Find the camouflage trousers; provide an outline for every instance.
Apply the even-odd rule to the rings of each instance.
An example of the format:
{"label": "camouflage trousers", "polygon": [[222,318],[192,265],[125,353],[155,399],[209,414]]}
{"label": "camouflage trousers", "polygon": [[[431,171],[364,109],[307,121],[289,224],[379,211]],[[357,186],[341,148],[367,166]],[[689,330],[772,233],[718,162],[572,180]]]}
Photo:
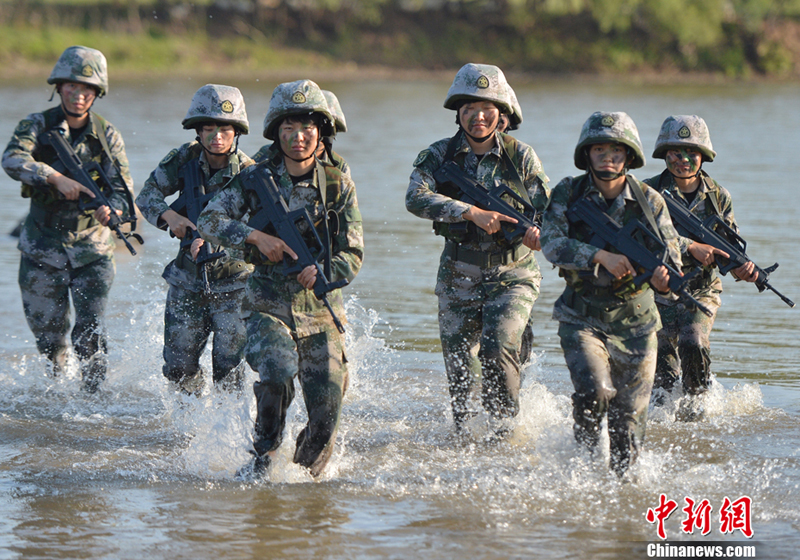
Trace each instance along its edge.
{"label": "camouflage trousers", "polygon": [[694,306],[687,306],[680,303],[673,305],[658,305],[663,327],[658,333],[658,356],[654,387],[670,390],[680,378],[685,394],[696,395],[706,391],[710,384],[710,368],[711,360],[709,339],[717,312],[720,306],[719,298],[697,297],[713,313],[712,317],[708,317]]}
{"label": "camouflage trousers", "polygon": [[287,412],[294,398],[294,376],[298,377],[308,415],[308,422],[297,437],[294,462],[308,468],[315,477],[321,473],[332,455],[348,375],[344,350],[344,337],[337,331],[324,330],[301,338],[288,326],[292,324],[291,318],[253,312],[246,320],[247,337],[246,354],[247,362],[259,375],[259,380],[254,383],[254,391],[257,403],[254,444],[256,454],[263,455],[277,449],[282,442]]}
{"label": "camouflage trousers", "polygon": [[82,376],[87,389],[94,390],[105,376],[107,368],[107,346],[104,317],[109,292],[115,276],[115,264],[112,257],[104,257],[78,268],[59,269],[33,260],[22,254],[18,276],[24,311],[29,326],[35,337],[38,351],[51,361],[54,373],[58,373],[63,368],[68,348],[67,337],[70,326],[70,295],[75,312],[75,322],[72,328],[71,338],[73,348],[81,363]]}
{"label": "camouflage trousers", "polygon": [[443,256],[439,269],[436,293],[438,297],[440,336],[447,375],[453,416],[457,427],[476,412],[470,410],[469,402],[476,384],[480,381],[482,407],[494,417],[499,419],[513,417],[518,413],[521,363],[520,354],[523,336],[529,321],[532,308],[539,292],[540,276],[532,252],[519,262],[487,269]]}
{"label": "camouflage trousers", "polygon": [[232,389],[240,389],[244,373],[244,347],[246,339],[245,327],[240,315],[240,310],[244,289],[229,292],[205,294],[176,286],[170,286],[166,302],[164,324],[163,375],[170,380],[188,387],[192,378],[198,378],[198,385],[202,387],[202,373],[199,361],[209,338],[213,332],[212,365],[214,383],[220,383]]}
{"label": "camouflage trousers", "polygon": [[588,326],[560,322],[558,333],[575,391],[572,396],[573,406],[574,432],[576,441],[594,451],[599,443],[600,429],[603,418],[607,413],[612,469],[621,475],[635,462],[644,440],[648,407],[654,378],[657,347],[656,334],[652,333],[624,340]]}

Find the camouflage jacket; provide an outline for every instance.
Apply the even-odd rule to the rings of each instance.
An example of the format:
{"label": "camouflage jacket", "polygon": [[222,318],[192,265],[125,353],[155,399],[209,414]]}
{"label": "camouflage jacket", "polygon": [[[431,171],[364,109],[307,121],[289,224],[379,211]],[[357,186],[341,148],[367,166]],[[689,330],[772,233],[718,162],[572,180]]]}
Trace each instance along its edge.
{"label": "camouflage jacket", "polygon": [[[343,157],[331,149],[330,154],[326,149],[320,154],[319,150],[317,154],[320,159],[326,163],[329,163],[337,168],[343,173],[349,176],[350,172],[349,165]],[[262,146],[252,158],[257,163],[267,160],[272,160],[280,155],[278,149],[274,143],[268,145]],[[321,142],[320,146],[324,145]]]}
{"label": "camouflage jacket", "polygon": [[[453,161],[470,177],[485,185],[494,186],[498,183],[510,183],[514,187],[511,177],[519,177],[533,206],[542,212],[546,207],[549,199],[548,179],[541,163],[533,148],[503,133],[497,135],[494,147],[480,159],[474,153],[463,134],[455,150]],[[450,139],[443,139],[433,144],[416,157],[405,199],[407,210],[418,217],[441,223],[465,222],[462,215],[471,208],[470,204],[440,192],[432,174],[444,163]],[[495,239],[481,232],[464,241],[462,245],[471,250],[491,252],[498,252],[504,250]],[[506,169],[508,159],[515,164],[516,169]],[[503,156],[505,150],[510,158]]]}
{"label": "camouflage jacket", "polygon": [[[219,170],[209,179],[210,168],[204,151],[198,141],[192,141],[170,151],[150,175],[136,199],[136,203],[144,217],[152,224],[161,229],[167,229],[167,223],[160,217],[170,208],[165,199],[170,196],[183,191],[183,178],[180,172],[182,165],[198,158],[205,185],[204,192],[211,193],[219,190],[229,183],[241,170],[253,164],[252,160],[240,150],[230,156],[227,168]],[[208,265],[207,269],[212,291],[217,292],[225,292],[243,288],[245,280],[252,270],[252,266],[245,264],[243,253],[240,249],[225,248],[226,256]],[[178,256],[167,265],[162,275],[169,284],[197,292],[203,289],[197,267],[191,258],[188,248],[179,249]],[[208,251],[215,252],[221,251],[222,247],[210,246]]]}
{"label": "camouflage jacket", "polygon": [[[592,261],[599,248],[589,243],[591,232],[582,231],[569,222],[566,211],[583,195],[605,208],[606,202],[589,175],[584,174],[578,177],[566,177],[554,188],[549,206],[544,215],[541,237],[542,250],[547,260],[560,269],[559,273],[567,282],[568,290],[555,303],[553,317],[557,321],[576,324],[587,324],[606,332],[627,337],[644,335],[660,328],[660,319],[653,303],[652,292],[648,282],[637,288],[630,277],[617,281],[610,281],[610,276],[603,269],[594,275],[595,266]],[[635,219],[648,223],[629,183],[634,181],[640,186],[668,249],[670,264],[680,269],[681,261],[677,235],[662,197],[654,190],[628,174],[628,182],[622,192],[611,204],[606,212],[622,226]],[[592,305],[610,308],[620,307],[623,303],[643,296],[647,303],[619,320],[606,321],[579,313],[565,301],[565,295],[573,293],[591,300]],[[644,242],[657,248],[648,237]],[[617,252],[609,247],[608,251]]]}
{"label": "camouflage jacket", "polygon": [[[290,211],[305,208],[315,224],[321,224],[324,212],[334,212],[338,218],[338,227],[331,226],[331,283],[345,278],[351,282],[361,267],[364,251],[362,223],[357,201],[355,185],[350,177],[331,166],[324,166],[326,186],[326,205],[324,209],[316,173],[294,185],[279,154],[273,158],[250,167],[228,184],[208,205],[199,219],[198,227],[204,238],[228,247],[234,247],[246,250],[246,258],[257,263],[255,271],[250,277],[241,312],[245,318],[251,313],[271,313],[277,316],[285,316],[287,309],[295,324],[287,325],[300,337],[335,329],[334,323],[323,303],[315,297],[313,291],[304,289],[297,281],[296,274],[285,276],[282,272],[283,264],[268,261],[254,246],[245,243],[246,238],[255,230],[244,221],[248,215],[255,215],[261,207],[253,192],[243,190],[241,178],[263,167],[271,171]],[[340,289],[329,294],[329,300],[337,316],[344,321],[343,302]]]}
{"label": "camouflage jacket", "polygon": [[[122,136],[112,124],[92,112],[89,124],[76,139],[72,137],[60,105],[41,113],[30,114],[18,124],[3,155],[2,166],[11,178],[22,182],[22,197],[31,199],[32,208],[64,223],[81,221],[85,229],[49,227],[30,215],[21,229],[18,249],[32,259],[60,269],[81,267],[103,257],[113,257],[115,243],[112,231],[91,218],[92,212],[79,210],[77,201],[67,201],[46,181],[55,171],[64,172],[63,167],[52,149],[39,143],[39,135],[47,130],[47,123],[53,128],[60,128],[82,162],[97,161],[111,182],[114,190],[110,199],[112,205],[126,216],[131,212],[125,190],[133,197],[133,186]],[[97,134],[104,134],[113,162],[109,158]]]}

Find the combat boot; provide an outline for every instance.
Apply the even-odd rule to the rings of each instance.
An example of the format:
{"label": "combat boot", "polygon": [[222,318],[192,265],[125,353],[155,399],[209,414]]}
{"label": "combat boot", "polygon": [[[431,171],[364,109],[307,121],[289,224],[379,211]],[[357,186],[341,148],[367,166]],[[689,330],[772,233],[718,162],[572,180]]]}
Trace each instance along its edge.
{"label": "combat boot", "polygon": [[87,393],[92,394],[96,393],[99,388],[100,383],[105,379],[107,368],[107,355],[101,352],[97,352],[88,361],[81,363],[82,385],[82,389]]}

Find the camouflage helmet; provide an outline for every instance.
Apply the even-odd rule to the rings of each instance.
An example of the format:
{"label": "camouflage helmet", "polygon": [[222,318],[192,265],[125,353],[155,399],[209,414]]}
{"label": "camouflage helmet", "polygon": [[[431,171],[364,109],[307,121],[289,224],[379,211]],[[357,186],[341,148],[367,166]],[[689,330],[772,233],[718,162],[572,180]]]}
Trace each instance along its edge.
{"label": "camouflage helmet", "polygon": [[522,120],[521,112],[515,116],[512,99],[509,93],[511,90],[501,69],[496,66],[468,63],[458,71],[448,92],[443,106],[448,109],[457,110],[461,101],[486,101],[494,103],[499,108],[501,112],[507,114],[512,123],[518,116],[517,126]]}
{"label": "camouflage helmet", "polygon": [[74,82],[92,86],[98,89],[98,97],[105,95],[108,90],[108,75],[106,57],[98,50],[83,46],[70,46],[62,53],[55,65],[47,81],[48,84],[59,84],[65,82]]}
{"label": "camouflage helmet", "polygon": [[623,112],[598,112],[592,114],[583,125],[578,143],[574,153],[574,163],[577,168],[583,170],[589,169],[585,148],[589,145],[608,142],[624,144],[633,151],[633,158],[627,169],[635,169],[644,166],[645,159],[637,128],[630,116]]}
{"label": "camouflage helmet", "polygon": [[316,83],[310,80],[299,80],[294,82],[279,84],[273,91],[268,111],[264,121],[263,137],[276,140],[276,131],[281,122],[287,117],[294,116],[310,115],[316,113],[320,114],[323,118],[320,124],[320,137],[334,136],[335,132],[333,124],[334,120],[329,107],[322,91]]}
{"label": "camouflage helmet", "polygon": [[322,90],[322,91],[334,120],[334,126],[336,133],[341,132],[343,133],[347,131],[346,120],[338,99],[335,94],[327,90]]}
{"label": "camouflage helmet", "polygon": [[523,119],[521,107],[519,103],[516,94],[509,84],[508,87],[508,93],[511,107],[513,111],[512,113],[508,115],[509,121],[509,125],[506,131],[512,131],[518,129]]}
{"label": "camouflage helmet", "polygon": [[203,123],[210,122],[226,123],[232,125],[242,134],[249,134],[249,125],[243,96],[238,88],[224,85],[208,84],[198,89],[193,96],[187,113],[182,123],[184,129],[191,129]]}
{"label": "camouflage helmet", "polygon": [[713,149],[708,128],[705,122],[701,117],[694,115],[678,115],[667,117],[662,126],[656,142],[653,154],[654,158],[664,159],[667,151],[674,148],[694,148],[702,154],[703,161],[712,162],[717,154]]}

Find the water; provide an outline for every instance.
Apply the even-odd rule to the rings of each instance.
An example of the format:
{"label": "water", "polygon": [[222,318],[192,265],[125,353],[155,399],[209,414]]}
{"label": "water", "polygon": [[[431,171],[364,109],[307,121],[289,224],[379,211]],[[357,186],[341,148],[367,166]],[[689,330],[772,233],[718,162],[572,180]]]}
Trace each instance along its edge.
{"label": "water", "polygon": [[[408,214],[402,204],[412,160],[429,143],[453,133],[453,114],[441,108],[448,82],[382,82],[320,83],[338,94],[350,128],[335,145],[351,164],[364,220],[367,253],[363,270],[348,290],[348,348],[352,376],[334,459],[317,483],[291,462],[292,442],[305,420],[301,398],[290,409],[287,434],[268,483],[237,483],[233,473],[246,461],[255,406],[250,391],[239,397],[209,390],[200,398],[175,396],[161,376],[162,318],[166,287],[159,274],[175,252],[175,242],[145,222],[140,230],[147,240],[136,258],[118,250],[118,275],[111,294],[109,312],[111,372],[99,395],[82,395],[77,371],[57,380],[46,378],[22,313],[16,277],[19,255],[11,236],[0,236],[0,384],[0,558],[483,558],[646,558],[642,541],[657,541],[656,528],[644,519],[662,493],[679,504],[665,526],[670,539],[743,540],[742,531],[720,534],[719,511],[725,498],[752,497],[752,526],[763,558],[794,558],[800,541],[800,396],[797,315],[773,295],[726,279],[722,306],[712,338],[714,382],[705,419],[695,423],[676,422],[674,401],[651,411],[645,451],[625,485],[578,451],[571,437],[571,385],[549,313],[564,284],[543,260],[542,294],[535,308],[536,342],[533,359],[525,369],[521,412],[510,441],[492,445],[479,436],[465,443],[453,437],[438,337],[433,289],[441,241],[432,235],[429,224]],[[706,169],[734,194],[736,215],[752,256],[762,267],[781,262],[772,283],[792,299],[800,298],[796,184],[800,138],[799,85],[756,85],[652,87],[533,82],[516,86],[526,119],[516,136],[535,147],[553,184],[573,173],[572,154],[582,122],[593,110],[625,110],[636,120],[648,156],[663,118],[670,114],[700,114],[709,124],[718,159]],[[167,151],[192,137],[179,124],[199,83],[187,80],[163,84],[116,84],[96,108],[123,131],[137,189]],[[8,136],[22,115],[47,107],[48,87],[0,88],[0,129]],[[254,79],[242,84],[253,131],[240,144],[250,154],[262,145],[260,127],[274,82]],[[712,502],[711,535],[681,533],[684,497]],[[0,217],[8,230],[27,210],[16,183],[0,175]],[[643,179],[662,171],[657,159],[635,174]]]}

